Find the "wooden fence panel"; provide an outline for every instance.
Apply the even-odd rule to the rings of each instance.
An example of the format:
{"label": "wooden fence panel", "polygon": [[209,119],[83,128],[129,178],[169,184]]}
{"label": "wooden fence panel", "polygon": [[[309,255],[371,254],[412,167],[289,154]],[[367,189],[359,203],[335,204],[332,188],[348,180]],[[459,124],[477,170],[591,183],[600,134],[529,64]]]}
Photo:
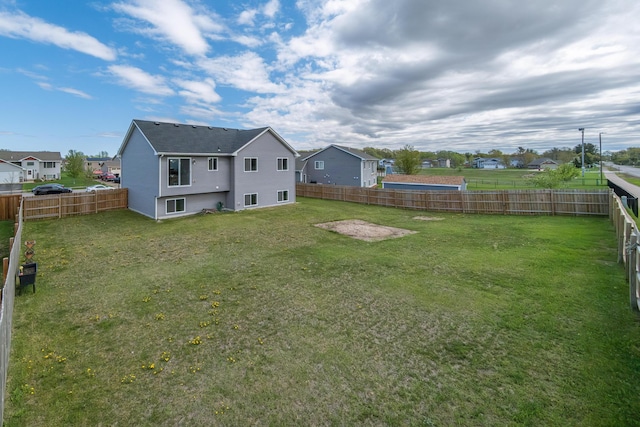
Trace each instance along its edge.
{"label": "wooden fence panel", "polygon": [[44,196],[25,197],[23,209],[24,221],[31,220],[53,218],[59,218],[78,215],[86,215],[114,209],[124,209],[128,207],[128,193],[127,189],[114,189],[110,190],[98,191],[94,193],[79,192],[67,194]]}
{"label": "wooden fence panel", "polygon": [[483,191],[416,191],[313,184],[296,184],[296,196],[371,204],[390,207],[441,212],[517,215],[587,215],[610,216],[610,190],[505,190]]}
{"label": "wooden fence panel", "polygon": [[0,221],[9,221],[7,220],[15,221],[22,197],[22,194],[5,194],[0,196]]}

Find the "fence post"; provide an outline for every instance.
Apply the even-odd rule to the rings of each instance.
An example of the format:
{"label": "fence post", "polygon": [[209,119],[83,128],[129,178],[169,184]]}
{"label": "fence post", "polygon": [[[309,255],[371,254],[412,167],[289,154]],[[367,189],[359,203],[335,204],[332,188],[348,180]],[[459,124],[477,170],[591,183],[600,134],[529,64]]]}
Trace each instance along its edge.
{"label": "fence post", "polygon": [[2,280],[3,286],[6,282],[7,276],[8,275],[9,263],[9,259],[8,257],[4,257],[3,260],[3,273]]}
{"label": "fence post", "polygon": [[627,247],[627,267],[626,271],[629,284],[629,298],[630,308],[634,311],[639,311],[638,302],[638,250],[637,246],[638,242],[638,236],[636,231],[634,230],[630,237],[629,244]]}

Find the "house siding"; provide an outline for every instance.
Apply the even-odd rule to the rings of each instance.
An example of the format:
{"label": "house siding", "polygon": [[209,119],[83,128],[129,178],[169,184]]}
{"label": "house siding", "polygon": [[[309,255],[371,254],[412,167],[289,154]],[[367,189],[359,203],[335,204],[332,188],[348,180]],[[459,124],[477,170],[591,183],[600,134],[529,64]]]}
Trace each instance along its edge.
{"label": "house siding", "polygon": [[[269,132],[259,136],[256,140],[239,150],[234,160],[233,180],[234,184],[227,203],[235,210],[247,209],[244,205],[244,194],[258,194],[258,204],[250,208],[280,205],[295,202],[295,154],[289,150]],[[244,172],[244,161],[246,157],[258,159],[258,170],[254,172]],[[288,158],[288,171],[277,171],[278,158]],[[288,191],[289,198],[288,202],[277,202],[277,191]]]}
{"label": "house siding", "polygon": [[124,150],[121,160],[121,165],[123,173],[121,176],[121,188],[128,188],[128,204],[130,209],[137,212],[152,218],[156,218],[156,198],[158,194],[158,158],[154,151],[138,129],[134,128],[130,139]]}
{"label": "house siding", "polygon": [[[362,160],[361,158],[332,146],[314,155],[308,159],[306,170],[307,176],[307,182],[312,183],[337,185],[360,186],[372,186],[376,184],[377,161]],[[315,165],[317,161],[324,161],[324,170],[316,170]]]}

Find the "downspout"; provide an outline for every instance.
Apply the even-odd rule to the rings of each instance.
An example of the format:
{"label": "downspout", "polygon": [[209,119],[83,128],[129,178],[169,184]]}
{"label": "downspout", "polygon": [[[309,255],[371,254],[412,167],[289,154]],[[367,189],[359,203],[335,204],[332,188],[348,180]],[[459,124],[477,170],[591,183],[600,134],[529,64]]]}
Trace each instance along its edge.
{"label": "downspout", "polygon": [[162,162],[163,154],[160,154],[158,160],[159,158],[158,167],[158,190],[157,195],[154,200],[155,220],[158,220],[158,198],[161,197],[162,181]]}

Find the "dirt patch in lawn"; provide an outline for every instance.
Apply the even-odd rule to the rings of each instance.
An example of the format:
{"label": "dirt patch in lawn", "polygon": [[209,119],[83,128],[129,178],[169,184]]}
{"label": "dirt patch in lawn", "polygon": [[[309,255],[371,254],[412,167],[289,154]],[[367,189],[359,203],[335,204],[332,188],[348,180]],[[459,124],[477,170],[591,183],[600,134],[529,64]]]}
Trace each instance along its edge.
{"label": "dirt patch in lawn", "polygon": [[377,241],[401,237],[405,235],[417,233],[415,231],[379,225],[360,220],[345,220],[316,224],[317,227],[321,228],[341,234],[354,238],[367,241]]}

